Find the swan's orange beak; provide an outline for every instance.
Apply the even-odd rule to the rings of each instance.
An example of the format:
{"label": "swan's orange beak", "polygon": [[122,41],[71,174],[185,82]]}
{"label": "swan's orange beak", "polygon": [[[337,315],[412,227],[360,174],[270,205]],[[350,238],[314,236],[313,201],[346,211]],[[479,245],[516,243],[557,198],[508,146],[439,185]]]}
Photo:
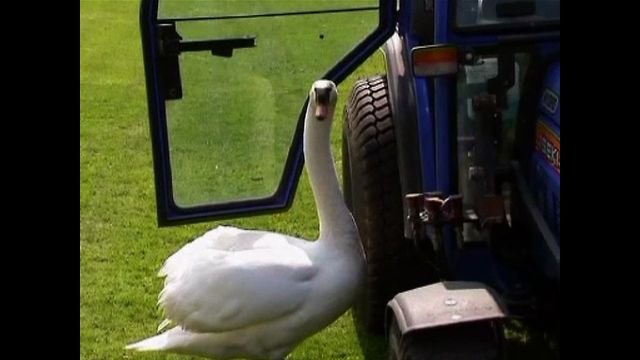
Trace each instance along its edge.
{"label": "swan's orange beak", "polygon": [[320,104],[316,104],[315,115],[316,119],[320,121],[322,121],[327,118],[328,114],[328,109],[326,105]]}

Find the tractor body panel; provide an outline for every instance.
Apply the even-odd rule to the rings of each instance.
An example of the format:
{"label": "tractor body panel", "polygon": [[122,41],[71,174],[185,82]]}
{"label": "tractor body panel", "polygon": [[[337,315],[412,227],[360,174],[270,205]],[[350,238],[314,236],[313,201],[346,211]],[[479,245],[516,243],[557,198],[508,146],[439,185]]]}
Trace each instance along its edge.
{"label": "tractor body panel", "polygon": [[[509,168],[512,162],[527,167],[521,172],[531,194],[545,194],[543,199],[538,195],[525,211],[532,220],[526,223],[523,237],[509,245],[534,255],[536,265],[546,278],[559,279],[559,64],[556,60],[560,50],[557,4],[536,2],[537,12],[543,12],[552,20],[536,24],[522,25],[516,21],[488,26],[460,26],[472,23],[473,17],[454,13],[460,1],[405,1],[400,3],[397,31],[384,47],[392,106],[398,141],[398,160],[403,196],[412,193],[439,191],[445,196],[458,193],[467,195],[468,173],[462,164],[463,151],[473,151],[461,142],[472,133],[462,128],[479,120],[480,114],[472,110],[471,102],[474,95],[486,92],[485,83],[499,72],[500,57],[505,53],[515,57],[515,84],[506,89],[505,109],[501,112],[507,129],[502,133],[512,142],[504,146],[520,149],[514,142],[516,130],[528,113],[534,115],[551,143],[557,145],[557,170],[548,164],[548,157],[539,149],[533,148],[513,153],[505,150],[500,154],[504,167]],[[523,298],[531,297],[537,286],[518,260],[506,260],[489,240],[469,236],[469,243],[460,246],[452,227],[445,227],[443,232],[445,252],[452,280],[481,282],[495,289],[505,299],[521,305]],[[411,50],[416,47],[435,44],[453,44],[459,49],[459,58],[468,53],[486,65],[481,66],[459,59],[460,67],[457,76],[414,76]],[[544,112],[554,98],[549,93],[557,94],[557,110],[552,113]],[[527,78],[528,74],[542,69],[544,81]],[[527,141],[535,142],[536,132],[526,130]],[[411,238],[411,224],[405,220],[405,237]],[[512,178],[514,194],[521,189]],[[533,96],[536,103],[533,108],[526,104]],[[405,204],[403,217],[408,218],[409,210]],[[520,311],[519,305],[514,305],[514,313]],[[533,211],[541,216],[532,216]]]}
{"label": "tractor body panel", "polygon": [[545,78],[545,82],[539,105],[539,116],[536,122],[535,147],[530,178],[531,187],[535,195],[535,203],[553,236],[546,235],[547,241],[543,235],[537,235],[534,250],[547,276],[558,278],[560,261],[559,253],[560,239],[560,64],[556,61],[551,66]]}

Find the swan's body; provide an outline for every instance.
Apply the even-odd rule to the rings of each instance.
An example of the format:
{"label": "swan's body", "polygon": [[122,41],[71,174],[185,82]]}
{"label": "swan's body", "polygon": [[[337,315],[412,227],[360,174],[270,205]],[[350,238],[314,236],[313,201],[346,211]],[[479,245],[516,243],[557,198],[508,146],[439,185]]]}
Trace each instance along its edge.
{"label": "swan's body", "polygon": [[244,230],[231,227],[218,227],[187,245],[169,258],[159,274],[167,277],[159,302],[163,306],[169,320],[179,325],[163,333],[126,347],[144,351],[165,351],[195,354],[220,359],[241,358],[282,359],[302,340],[332,323],[352,305],[362,285],[364,273],[364,257],[353,218],[343,202],[330,149],[330,132],[336,97],[336,85],[327,81],[317,81],[312,88],[305,121],[304,144],[306,163],[320,218],[320,238],[313,242],[271,232]]}

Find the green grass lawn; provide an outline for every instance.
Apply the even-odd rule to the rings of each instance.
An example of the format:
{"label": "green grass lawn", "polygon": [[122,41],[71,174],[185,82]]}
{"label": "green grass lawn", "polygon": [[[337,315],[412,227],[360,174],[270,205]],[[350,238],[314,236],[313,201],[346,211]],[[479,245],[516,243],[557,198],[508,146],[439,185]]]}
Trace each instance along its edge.
{"label": "green grass lawn", "polygon": [[[160,229],[156,227],[153,175],[138,20],[138,1],[82,0],[80,15],[80,215],[80,359],[189,359],[184,356],[156,354],[136,354],[125,352],[122,347],[130,342],[153,334],[162,316],[156,305],[157,295],[161,288],[161,281],[155,274],[167,256],[217,223],[209,223]],[[308,339],[292,354],[291,359],[363,359],[365,353],[382,355],[383,348],[380,339],[370,338],[358,339],[350,312],[322,332]],[[275,215],[254,217],[224,222],[242,227],[267,229],[312,239],[316,237],[318,224],[314,205],[307,178],[303,174],[294,204],[289,212]],[[288,124],[294,124],[311,80],[304,81],[294,76],[295,87],[280,83],[279,91],[290,92],[288,108],[271,112],[281,118],[279,140],[287,136]],[[271,74],[258,71],[241,73],[246,78],[254,77],[258,87],[247,90],[247,95],[264,91],[279,69],[273,69]],[[382,64],[379,59],[362,68],[341,87],[341,107],[350,85],[358,74],[382,72]],[[340,160],[339,131],[334,131],[336,158]],[[319,71],[328,65],[326,60],[316,60],[312,68]],[[261,59],[249,59],[238,66],[249,68]],[[269,156],[282,156],[281,149],[271,147]],[[262,101],[274,101],[259,94],[253,97]],[[189,126],[184,126],[185,138],[192,135],[187,130]],[[221,200],[219,193],[206,198]],[[300,70],[285,65],[292,74]],[[186,83],[185,90],[195,89],[192,84]],[[334,34],[328,32],[325,38],[330,41]],[[300,66],[306,59],[296,58]],[[249,161],[236,167],[250,166]],[[318,74],[305,75],[309,80]],[[199,201],[186,195],[188,201]],[[297,49],[284,49],[283,54]],[[253,56],[265,56],[256,51]],[[208,55],[205,61],[215,61]],[[341,129],[338,121],[335,129]]]}
{"label": "green grass lawn", "polygon": [[[185,244],[218,223],[207,223],[161,229],[157,228],[152,165],[138,19],[138,0],[80,0],[80,359],[190,359],[185,356],[157,354],[134,354],[122,350],[127,343],[153,334],[162,316],[155,304],[162,282],[155,275],[165,259]],[[289,24],[278,20],[267,27],[264,19],[232,23],[224,22],[213,30],[204,23],[180,29],[189,38],[258,34],[258,48],[238,51],[231,60],[212,57],[206,53],[185,55],[183,61],[185,98],[169,106],[174,173],[179,200],[186,205],[238,196],[247,197],[269,194],[276,184],[297,116],[309,86],[342,53],[350,47],[348,41],[362,37],[373,14],[332,16],[333,22],[345,24],[339,32],[313,17],[289,18]],[[357,335],[351,313],[347,313],[331,326],[300,344],[290,359],[385,359],[383,339]],[[307,177],[303,173],[293,207],[286,213],[225,221],[236,226],[271,230],[311,239],[317,236],[318,221]],[[355,78],[384,72],[381,56],[377,54],[341,85],[338,108],[340,112]],[[205,1],[174,1],[175,9],[168,5],[161,10],[169,15],[180,15],[186,5],[194,5],[186,15],[201,15]],[[230,12],[239,7],[266,6],[264,1],[223,1],[222,12]],[[341,170],[339,145],[341,121],[338,117],[333,138],[337,167]],[[307,2],[309,7],[344,6],[344,1],[329,0],[324,2]],[[226,92],[240,95],[233,100],[220,99],[220,90],[207,84],[223,84]],[[312,44],[312,50],[290,45],[299,43]],[[233,184],[221,180],[230,177],[240,179]],[[286,10],[294,2],[279,1]],[[277,35],[290,41],[284,42],[273,41]],[[515,339],[523,332],[514,329]],[[368,5],[371,0],[353,2]],[[265,30],[254,34],[255,27]]]}

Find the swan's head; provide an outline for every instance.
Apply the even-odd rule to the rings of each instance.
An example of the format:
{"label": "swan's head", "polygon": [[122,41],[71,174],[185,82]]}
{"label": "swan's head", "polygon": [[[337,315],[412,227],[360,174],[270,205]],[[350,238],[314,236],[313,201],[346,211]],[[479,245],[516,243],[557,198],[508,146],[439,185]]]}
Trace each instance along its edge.
{"label": "swan's head", "polygon": [[314,111],[313,112],[315,118],[320,121],[327,119],[332,119],[337,100],[337,87],[332,81],[326,80],[318,80],[312,85],[309,95],[310,103],[313,107]]}

